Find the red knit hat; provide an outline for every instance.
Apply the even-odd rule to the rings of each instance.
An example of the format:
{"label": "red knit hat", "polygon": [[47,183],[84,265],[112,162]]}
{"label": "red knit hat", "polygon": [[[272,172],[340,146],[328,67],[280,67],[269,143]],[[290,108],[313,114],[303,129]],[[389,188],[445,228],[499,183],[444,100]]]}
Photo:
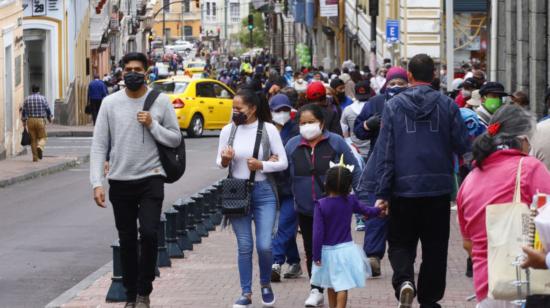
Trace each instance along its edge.
{"label": "red knit hat", "polygon": [[384,92],[389,82],[394,79],[402,79],[408,82],[407,71],[403,68],[398,66],[394,66],[389,69],[386,75],[386,82],[383,86],[381,90],[383,92]]}
{"label": "red knit hat", "polygon": [[322,82],[316,81],[317,82],[312,82],[307,88],[306,92],[306,96],[307,100],[311,101],[315,101],[326,98],[326,90],[324,85]]}

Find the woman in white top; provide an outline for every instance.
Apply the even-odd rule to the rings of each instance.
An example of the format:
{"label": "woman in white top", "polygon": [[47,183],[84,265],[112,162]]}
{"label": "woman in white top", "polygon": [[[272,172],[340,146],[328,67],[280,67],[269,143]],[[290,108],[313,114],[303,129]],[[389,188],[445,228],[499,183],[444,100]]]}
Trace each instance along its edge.
{"label": "woman in white top", "polygon": [[[270,174],[276,172],[286,170],[288,165],[286,154],[279,132],[271,122],[271,115],[267,101],[260,94],[248,89],[240,89],[233,100],[233,122],[223,128],[220,135],[217,160],[217,164],[222,168],[227,168],[231,164],[232,177],[238,179],[249,179],[250,171],[256,171],[254,188],[252,194],[252,202],[249,215],[230,218],[233,229],[236,235],[238,247],[238,264],[242,294],[232,307],[237,308],[249,307],[251,303],[252,287],[252,265],[253,237],[251,223],[255,223],[256,246],[259,262],[261,292],[263,305],[270,307],[275,303],[275,297],[270,285],[272,258],[272,233],[274,229],[278,201]],[[264,126],[258,159],[252,159],[258,126],[261,121]],[[234,125],[236,128],[233,146],[228,145]],[[269,145],[269,149],[264,149],[264,145]]]}

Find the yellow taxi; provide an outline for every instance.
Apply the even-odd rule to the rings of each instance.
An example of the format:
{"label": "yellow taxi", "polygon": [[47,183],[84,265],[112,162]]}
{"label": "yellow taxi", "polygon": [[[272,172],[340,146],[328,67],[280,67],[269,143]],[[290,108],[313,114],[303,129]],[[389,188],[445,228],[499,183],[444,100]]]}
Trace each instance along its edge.
{"label": "yellow taxi", "polygon": [[184,76],[176,76],[170,78],[156,81],[151,84],[152,88],[166,94],[170,97],[176,113],[180,129],[186,130],[189,137],[197,137],[202,136],[204,130],[217,130],[222,128],[231,121],[232,115],[232,106],[233,98],[235,94],[232,89],[223,83],[213,79],[194,79]]}
{"label": "yellow taxi", "polygon": [[205,68],[206,64],[205,62],[197,61],[190,61],[192,62],[188,62],[185,67],[185,71],[189,71],[192,74],[199,73],[203,73]]}

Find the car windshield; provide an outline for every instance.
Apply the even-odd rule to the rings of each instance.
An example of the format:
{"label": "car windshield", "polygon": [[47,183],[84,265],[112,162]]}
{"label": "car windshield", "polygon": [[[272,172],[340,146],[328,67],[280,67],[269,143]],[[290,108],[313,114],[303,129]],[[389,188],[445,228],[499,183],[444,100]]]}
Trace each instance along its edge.
{"label": "car windshield", "polygon": [[198,68],[203,67],[206,65],[202,63],[190,63],[189,65],[188,63],[188,68]]}
{"label": "car windshield", "polygon": [[166,82],[155,82],[153,85],[153,89],[154,89],[166,94],[180,94],[184,92],[188,85],[188,82],[180,82],[168,81]]}

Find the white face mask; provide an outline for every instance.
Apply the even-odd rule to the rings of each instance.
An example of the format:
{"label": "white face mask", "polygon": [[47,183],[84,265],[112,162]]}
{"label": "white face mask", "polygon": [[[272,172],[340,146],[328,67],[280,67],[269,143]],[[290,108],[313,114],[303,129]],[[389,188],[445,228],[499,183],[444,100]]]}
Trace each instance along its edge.
{"label": "white face mask", "polygon": [[279,112],[272,112],[271,115],[272,113],[273,122],[280,125],[284,125],[290,120],[291,116],[290,117],[290,112],[286,111],[283,111]]}
{"label": "white face mask", "polygon": [[472,93],[471,91],[463,89],[462,92],[462,96],[465,97],[471,97]]}
{"label": "white face mask", "polygon": [[300,125],[300,133],[303,138],[307,140],[312,140],[318,137],[322,134],[320,123],[310,123],[308,124]]}

